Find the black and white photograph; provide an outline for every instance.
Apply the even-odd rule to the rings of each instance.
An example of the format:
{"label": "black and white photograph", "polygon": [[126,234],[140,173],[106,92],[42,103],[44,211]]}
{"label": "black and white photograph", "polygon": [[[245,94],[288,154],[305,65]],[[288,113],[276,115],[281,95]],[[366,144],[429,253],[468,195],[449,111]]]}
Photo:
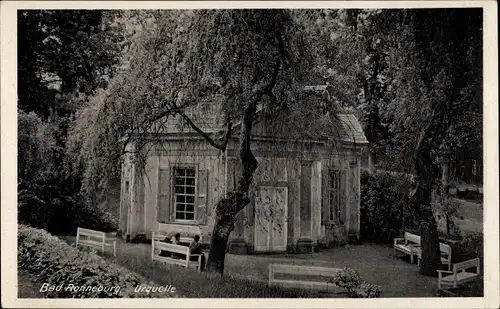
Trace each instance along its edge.
{"label": "black and white photograph", "polygon": [[[159,307],[183,306],[208,307],[242,299],[234,307],[269,307],[261,299],[288,307],[417,307],[496,308],[500,307],[498,257],[498,130],[496,2],[434,2],[321,2],[311,6],[304,2],[253,2],[185,3],[170,8],[168,2],[139,3],[125,2],[57,3],[2,2],[2,18],[9,16],[2,24],[2,282],[14,295],[2,296],[2,307],[58,307],[58,301],[88,301],[88,307],[124,306]],[[119,303],[97,302],[106,298],[129,299]]]}

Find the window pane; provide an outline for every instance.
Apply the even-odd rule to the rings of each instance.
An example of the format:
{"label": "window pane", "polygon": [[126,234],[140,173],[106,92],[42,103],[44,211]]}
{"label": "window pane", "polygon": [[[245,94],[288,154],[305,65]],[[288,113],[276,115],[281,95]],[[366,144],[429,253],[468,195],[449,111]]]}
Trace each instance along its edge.
{"label": "window pane", "polygon": [[184,191],[184,187],[182,186],[176,186],[175,189],[175,193],[185,193]]}
{"label": "window pane", "polygon": [[186,187],[186,194],[194,194],[195,192],[194,187]]}
{"label": "window pane", "polygon": [[186,213],[185,215],[185,219],[190,220],[194,220],[194,213]]}
{"label": "window pane", "polygon": [[186,181],[186,185],[190,186],[194,186],[195,184],[195,179],[193,178],[187,178]]}
{"label": "window pane", "polygon": [[186,169],[186,175],[189,176],[195,176],[195,169]]}
{"label": "window pane", "polygon": [[184,203],[186,199],[187,198],[183,195],[176,195],[176,202]]}
{"label": "window pane", "polygon": [[185,204],[178,203],[176,206],[177,206],[176,211],[185,211]]}
{"label": "window pane", "polygon": [[183,212],[176,212],[176,219],[179,219],[184,220],[185,218],[185,213]]}
{"label": "window pane", "polygon": [[185,207],[187,213],[188,212],[194,212],[194,205],[187,204]]}
{"label": "window pane", "polygon": [[184,176],[185,174],[185,170],[183,169],[175,169],[175,175],[178,176]]}
{"label": "window pane", "polygon": [[186,202],[189,203],[194,204],[195,197],[193,196],[187,196],[186,198]]}
{"label": "window pane", "polygon": [[175,182],[176,185],[185,185],[185,183],[186,179],[182,177],[176,177]]}

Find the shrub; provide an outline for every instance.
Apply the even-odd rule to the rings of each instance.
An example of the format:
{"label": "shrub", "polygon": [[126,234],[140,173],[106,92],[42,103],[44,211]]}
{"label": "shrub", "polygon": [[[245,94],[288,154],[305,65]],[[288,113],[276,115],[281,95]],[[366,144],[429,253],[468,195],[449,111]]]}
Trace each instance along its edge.
{"label": "shrub", "polygon": [[361,230],[361,237],[366,240],[378,242],[391,242],[393,238],[399,236],[402,230],[416,225],[415,224],[412,214],[411,202],[408,197],[408,190],[411,185],[411,181],[404,175],[397,175],[386,172],[374,172],[372,175],[364,170],[361,174],[361,199],[360,208]]}
{"label": "shrub", "polygon": [[456,244],[456,249],[451,253],[455,255],[455,262],[459,262],[475,258],[480,258],[482,264],[484,261],[484,239],[482,233],[473,233],[464,235],[458,244]]}
{"label": "shrub", "polygon": [[[42,230],[20,225],[18,231],[18,266],[37,277],[41,283],[62,288],[43,292],[47,297],[74,298],[106,298],[129,297],[164,297],[168,295],[161,293],[134,292],[134,290],[138,285],[147,286],[156,286],[141,276],[110,262],[92,252],[81,251],[70,246],[62,240]],[[71,287],[77,287],[76,291]]]}
{"label": "shrub", "polygon": [[358,298],[376,298],[380,297],[381,291],[381,287],[377,285],[364,282],[353,291],[354,293],[353,297]]}
{"label": "shrub", "polygon": [[351,294],[355,288],[356,289],[362,282],[362,280],[358,273],[354,270],[346,267],[335,274],[331,282],[332,283],[339,287],[344,289],[348,294]]}
{"label": "shrub", "polygon": [[54,234],[66,234],[75,233],[77,225],[106,231],[116,228],[116,220],[98,207],[83,207],[84,203],[80,191],[80,177],[69,175],[64,170],[64,138],[61,134],[64,130],[65,120],[57,118],[49,120],[44,120],[32,112],[28,113],[18,110],[18,221],[36,227],[44,229]]}
{"label": "shrub", "polygon": [[36,192],[30,192],[30,190],[21,190],[18,195],[18,216],[19,222],[35,227],[46,230],[55,235],[64,235],[75,234],[77,227],[83,227],[108,232],[112,231],[117,229],[117,223],[115,218],[109,212],[98,207],[87,206],[76,201],[70,197],[65,195],[48,200]]}
{"label": "shrub", "polygon": [[380,297],[381,291],[381,287],[377,285],[371,284],[364,282],[357,272],[355,270],[346,267],[341,270],[334,275],[330,282],[343,289],[350,297],[357,298],[375,298]]}

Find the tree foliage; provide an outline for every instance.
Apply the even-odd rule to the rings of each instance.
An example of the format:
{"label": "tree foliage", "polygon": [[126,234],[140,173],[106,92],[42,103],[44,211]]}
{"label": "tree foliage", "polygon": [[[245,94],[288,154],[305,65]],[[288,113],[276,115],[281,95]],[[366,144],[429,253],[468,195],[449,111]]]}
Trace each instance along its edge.
{"label": "tree foliage", "polygon": [[[414,209],[422,226],[423,242],[430,240],[424,245],[422,271],[430,275],[435,271],[437,257],[437,232],[431,204],[431,196],[442,165],[461,166],[463,162],[455,160],[453,154],[457,149],[481,144],[481,110],[482,106],[481,43],[481,11],[476,9],[446,9],[416,10],[353,10],[323,11],[308,16],[318,36],[317,45],[325,46],[324,77],[340,87],[338,92],[349,94],[364,123],[365,133],[371,143],[371,155],[382,155],[388,158],[386,169],[414,173],[418,176],[413,196]],[[344,85],[356,85],[357,91],[346,91]],[[473,157],[478,157],[478,151],[469,148]]]}
{"label": "tree foliage", "polygon": [[41,115],[48,116],[50,111],[65,113],[74,111],[75,107],[67,106],[70,100],[56,97],[56,95],[66,95],[75,91],[88,94],[93,92],[96,88],[105,86],[107,81],[113,74],[120,52],[119,44],[122,32],[115,27],[119,24],[113,23],[114,13],[106,11],[92,10],[30,10],[18,12],[18,62],[19,72],[18,76],[19,98],[20,107],[27,111],[34,111]]}
{"label": "tree foliage", "polygon": [[[122,31],[120,23],[114,23],[115,13],[107,11],[87,10],[18,10],[18,125],[19,129],[18,142],[18,180],[19,220],[60,233],[74,232],[74,226],[80,219],[77,214],[88,219],[87,223],[101,221],[88,213],[86,208],[80,205],[80,175],[68,175],[63,167],[66,159],[65,152],[68,125],[74,112],[95,90],[106,86],[107,80],[115,73],[121,50]],[[97,215],[100,211],[92,211]]]}

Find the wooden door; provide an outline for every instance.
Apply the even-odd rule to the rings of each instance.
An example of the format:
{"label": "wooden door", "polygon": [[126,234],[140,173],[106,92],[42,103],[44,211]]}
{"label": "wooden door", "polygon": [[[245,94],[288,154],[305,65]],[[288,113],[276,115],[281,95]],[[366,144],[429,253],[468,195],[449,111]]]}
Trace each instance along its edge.
{"label": "wooden door", "polygon": [[278,251],[286,251],[287,231],[287,213],[288,191],[286,187],[260,187],[255,202],[255,219],[254,223],[255,227],[255,251],[259,252]]}

